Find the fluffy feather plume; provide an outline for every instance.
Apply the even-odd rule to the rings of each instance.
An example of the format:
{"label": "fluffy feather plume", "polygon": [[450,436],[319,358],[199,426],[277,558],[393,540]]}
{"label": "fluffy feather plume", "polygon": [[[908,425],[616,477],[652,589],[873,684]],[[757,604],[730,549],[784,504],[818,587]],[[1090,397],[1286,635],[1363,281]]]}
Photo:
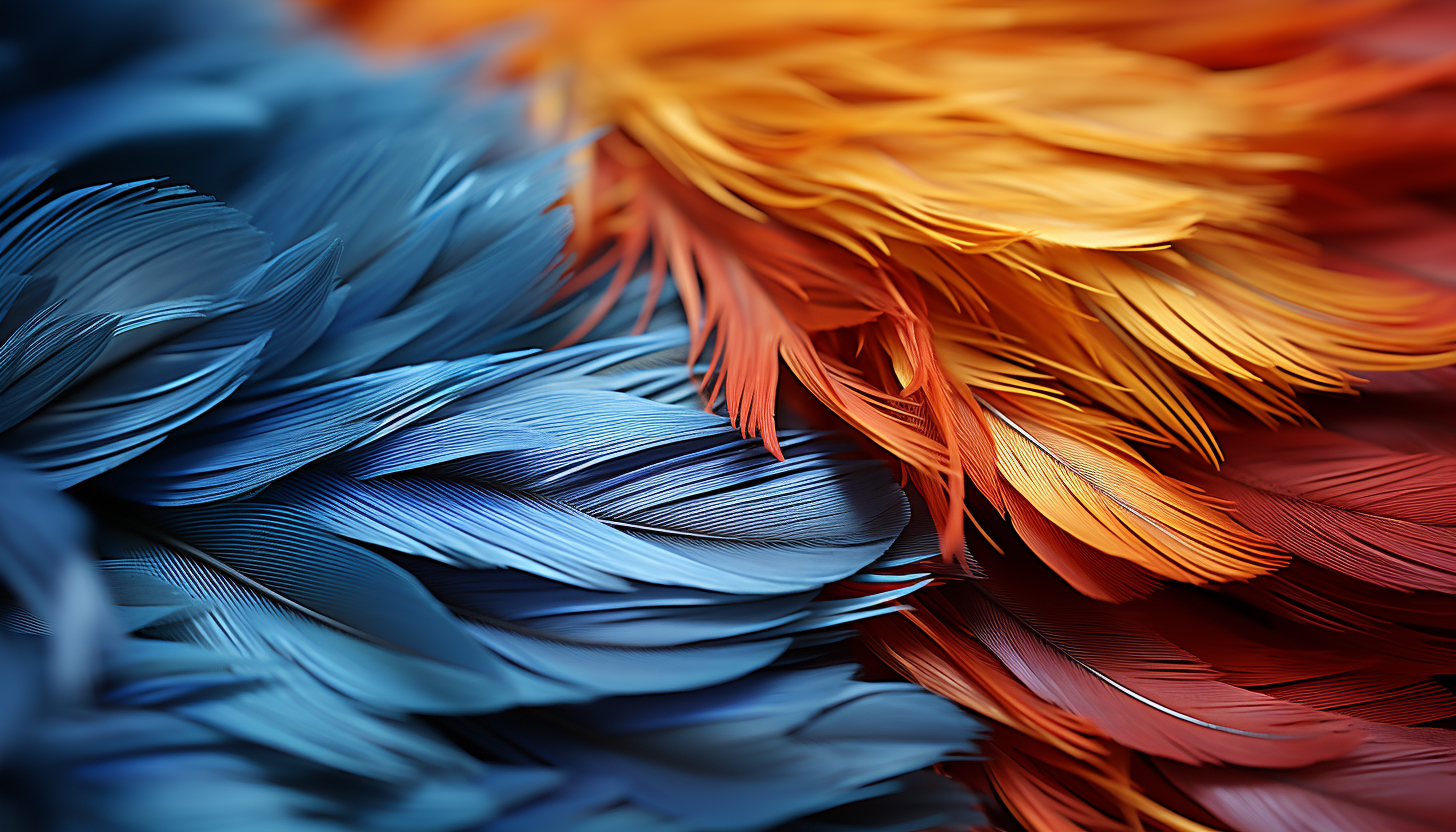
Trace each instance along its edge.
{"label": "fluffy feather plume", "polygon": [[[658,0],[523,2],[480,0],[313,0],[379,48],[424,47],[527,12],[535,18],[501,63],[505,75],[534,81],[539,123],[571,136],[601,129],[572,198],[582,216],[572,246],[583,264],[565,291],[596,287],[600,316],[630,290],[654,300],[670,275],[707,363],[706,389],[725,392],[732,423],[779,454],[776,395],[797,387],[901,462],[938,522],[942,563],[904,567],[952,582],[977,573],[963,551],[967,515],[998,545],[979,559],[987,578],[928,590],[911,612],[861,623],[867,645],[886,667],[1000,724],[986,763],[952,763],[951,773],[1000,798],[999,824],[1042,832],[1085,830],[1442,830],[1453,816],[1449,731],[1414,727],[1456,718],[1447,678],[1453,672],[1451,398],[1456,274],[1451,265],[1456,5],[1438,0],[1103,2],[1099,0],[738,3],[720,8]],[[854,578],[839,591],[852,598],[883,585]],[[1340,400],[1364,384],[1378,396]]]}
{"label": "fluffy feather plume", "polygon": [[[911,684],[860,680],[838,641],[924,583],[880,576],[935,549],[903,533],[912,511],[888,470],[819,431],[779,431],[780,460],[702,406],[682,360],[690,340],[669,309],[634,337],[631,317],[593,315],[589,294],[552,303],[565,278],[567,151],[531,139],[511,90],[476,97],[465,84],[466,61],[383,76],[257,5],[148,1],[7,9],[0,107],[8,159],[0,164],[0,538],[0,770],[0,825],[37,830],[634,830],[905,830],[973,822],[975,802],[961,786],[923,769],[973,748],[976,720]],[[882,586],[856,597],[823,596],[825,585],[854,575]],[[570,332],[579,346],[541,353]]]}

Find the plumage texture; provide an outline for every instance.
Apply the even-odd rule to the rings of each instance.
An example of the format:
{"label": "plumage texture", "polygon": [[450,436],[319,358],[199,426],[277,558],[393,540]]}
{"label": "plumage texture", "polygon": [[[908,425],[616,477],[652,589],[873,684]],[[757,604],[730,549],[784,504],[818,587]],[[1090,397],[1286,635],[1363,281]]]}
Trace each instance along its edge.
{"label": "plumage texture", "polygon": [[[922,769],[972,749],[979,724],[954,706],[904,682],[863,681],[840,644],[855,621],[892,612],[923,581],[893,577],[862,597],[823,596],[825,585],[858,574],[868,579],[934,552],[922,535],[903,535],[912,510],[888,470],[820,431],[782,431],[782,462],[702,405],[682,359],[689,340],[668,298],[644,335],[618,313],[589,320],[591,295],[552,301],[566,278],[568,148],[540,143],[524,128],[518,92],[473,93],[467,72],[480,53],[391,75],[369,68],[270,6],[178,0],[92,3],[6,6],[0,109],[7,160],[0,164],[0,572],[4,585],[0,700],[0,827],[63,830],[652,830],[908,830],[973,822],[975,801],[960,785]],[[580,346],[540,352],[574,330]]]}
{"label": "plumage texture", "polygon": [[[1451,68],[1445,59],[1417,59],[1408,66],[1350,56],[1227,73],[1074,34],[1116,21],[1135,39],[1167,13],[1094,2],[1017,4],[931,0],[891,11],[836,0],[741,6],[713,15],[664,2],[534,4],[544,32],[514,51],[512,69],[542,78],[541,107],[572,130],[616,126],[593,153],[595,173],[578,188],[595,221],[578,227],[579,250],[625,264],[617,275],[630,275],[650,239],[654,272],[669,266],[702,337],[717,332],[715,371],[737,425],[772,442],[779,359],[833,411],[905,460],[923,483],[960,495],[964,474],[999,506],[1003,492],[1075,501],[1079,483],[1026,482],[994,433],[1002,423],[1039,425],[1068,442],[1090,442],[1142,463],[1124,439],[1170,444],[1217,461],[1212,391],[1270,423],[1306,415],[1291,395],[1300,390],[1348,392],[1357,372],[1441,365],[1451,360],[1453,296],[1408,278],[1379,279],[1324,269],[1283,228],[1288,175],[1320,163],[1301,154],[1340,112],[1436,78]],[[427,41],[523,11],[522,3],[457,0],[415,3],[337,2],[375,42]],[[1161,572],[1191,582],[1252,577],[1272,563],[1229,563],[1255,544],[1237,532],[1200,531],[1194,567]],[[1176,485],[1141,474],[1112,496],[1156,512],[1185,513]],[[1050,518],[1085,543],[1110,549],[1095,518]],[[944,511],[945,552],[955,552],[960,512]],[[1326,21],[1315,18],[1276,38],[1320,37]],[[1160,540],[1152,548],[1178,561],[1180,540]],[[1184,14],[1248,13],[1227,2]]]}
{"label": "plumage texture", "polygon": [[[859,625],[884,667],[999,723],[986,761],[950,764],[956,776],[999,797],[997,824],[1034,830],[1438,830],[1450,827],[1452,691],[1451,403],[1456,274],[1451,265],[1456,5],[1446,0],[1205,0],[1190,3],[972,0],[745,2],[716,7],[662,0],[313,0],[311,4],[378,49],[433,47],[474,28],[531,15],[496,75],[534,82],[537,121],[548,131],[594,138],[572,198],[583,216],[570,247],[583,263],[564,291],[602,291],[596,315],[631,291],[649,302],[671,276],[694,334],[690,362],[705,358],[704,389],[724,396],[732,423],[779,453],[780,399],[826,424],[846,424],[898,460],[939,524],[941,562],[903,566],[949,583],[918,595],[914,609]],[[850,597],[883,585],[854,580],[837,590]]]}

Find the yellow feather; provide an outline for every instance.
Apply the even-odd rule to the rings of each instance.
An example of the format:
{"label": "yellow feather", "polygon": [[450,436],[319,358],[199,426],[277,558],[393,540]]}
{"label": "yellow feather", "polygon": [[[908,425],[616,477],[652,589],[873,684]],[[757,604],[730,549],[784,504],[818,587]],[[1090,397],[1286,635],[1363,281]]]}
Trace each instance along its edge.
{"label": "yellow feather", "polygon": [[1197,496],[1195,490],[1159,473],[1114,437],[1104,435],[1095,443],[1036,419],[1030,412],[1003,411],[986,402],[997,453],[997,467],[1006,481],[1042,514],[1075,538],[1111,556],[1126,559],[1164,577],[1192,583],[1245,579],[1274,570],[1286,560],[1256,536],[1235,525],[1222,511]]}

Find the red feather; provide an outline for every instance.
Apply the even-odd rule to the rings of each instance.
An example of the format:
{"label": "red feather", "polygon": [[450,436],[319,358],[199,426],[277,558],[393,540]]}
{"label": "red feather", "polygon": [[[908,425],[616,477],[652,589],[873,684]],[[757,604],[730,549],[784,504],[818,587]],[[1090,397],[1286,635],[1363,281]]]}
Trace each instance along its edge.
{"label": "red feather", "polygon": [[[985,646],[934,613],[911,610],[900,616],[886,616],[865,620],[859,625],[865,643],[886,665],[930,690],[1056,748],[1074,758],[1097,766],[1112,746],[1101,739],[1092,723],[1046,702],[1019,681]],[[932,589],[916,596],[923,599]]]}
{"label": "red feather", "polygon": [[1377,585],[1399,589],[1456,592],[1456,458],[1430,453],[1403,453],[1328,430],[1294,428],[1274,432],[1262,431],[1230,434],[1224,442],[1226,463],[1217,474],[1187,468],[1184,477],[1213,496],[1232,501],[1236,519],[1291,552],[1324,567]]}
{"label": "red feather", "polygon": [[1350,671],[1326,678],[1310,679],[1261,688],[1261,692],[1286,700],[1367,720],[1407,726],[1444,719],[1456,716],[1456,695],[1428,678],[1367,671]]}
{"label": "red feather", "polygon": [[1110,800],[1082,778],[1045,761],[1050,749],[1036,748],[1028,741],[1003,730],[987,746],[993,757],[985,766],[986,779],[1022,824],[1029,828],[1051,832],[1119,832],[1130,829],[1127,810]]}
{"label": "red feather", "polygon": [[1456,669],[1456,606],[1449,595],[1432,592],[1407,592],[1380,588],[1306,563],[1296,563],[1276,574],[1242,584],[1225,585],[1223,591],[1291,620],[1337,632],[1343,644],[1383,657],[1381,666],[1393,672],[1418,674],[1449,673]]}
{"label": "red feather", "polygon": [[1145,626],[1215,668],[1223,680],[1239,686],[1260,687],[1316,679],[1373,666],[1380,661],[1376,657],[1351,651],[1328,633],[1313,627],[1301,627],[1286,621],[1271,621],[1256,609],[1243,606],[1218,592],[1184,587],[1168,587],[1147,600],[1124,608]]}
{"label": "red feather", "polygon": [[1414,523],[1432,525],[1456,525],[1456,459],[1432,453],[1402,453],[1328,430],[1297,428],[1276,432],[1240,433],[1226,439],[1224,475],[1248,484],[1271,484],[1290,495],[1353,512],[1390,517]]}
{"label": "red feather", "polygon": [[1089,721],[1108,736],[1131,748],[1190,763],[1227,763],[1273,767],[1298,767],[1342,754],[1360,741],[1347,720],[1226,684],[1209,665],[1143,626],[1120,608],[1084,598],[1060,584],[1031,558],[1004,556],[984,559],[989,580],[945,589],[940,596],[926,599],[928,608],[944,619],[959,619],[1021,682],[1046,700]]}
{"label": "red feather", "polygon": [[1456,747],[1449,732],[1396,728],[1366,722],[1367,741],[1339,759],[1289,771],[1260,771],[1234,767],[1198,768],[1161,760],[1154,763],[1176,786],[1216,816],[1236,828],[1266,832],[1449,832],[1456,821]]}
{"label": "red feather", "polygon": [[1286,621],[1272,622],[1250,610],[1228,603],[1229,599],[1207,591],[1181,587],[1171,587],[1130,608],[1146,626],[1213,666],[1224,681],[1284,700],[1364,719],[1408,725],[1456,716],[1456,696],[1423,675],[1388,671],[1386,654],[1335,634]]}

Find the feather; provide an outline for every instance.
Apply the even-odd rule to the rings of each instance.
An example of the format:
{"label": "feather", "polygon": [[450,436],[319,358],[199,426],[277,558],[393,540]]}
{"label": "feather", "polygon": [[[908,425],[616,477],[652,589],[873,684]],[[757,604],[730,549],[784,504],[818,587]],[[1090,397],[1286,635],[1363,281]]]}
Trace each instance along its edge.
{"label": "feather", "polygon": [[1224,446],[1229,457],[1217,476],[1195,473],[1189,478],[1215,496],[1233,501],[1235,517],[1293,552],[1320,565],[1373,584],[1406,590],[1423,589],[1450,591],[1456,588],[1451,579],[1454,538],[1447,539],[1453,518],[1444,498],[1456,484],[1456,468],[1449,457],[1428,453],[1400,453],[1338,433],[1305,428],[1285,430],[1276,434],[1250,433],[1231,436]]}
{"label": "feather", "polygon": [[0,517],[0,581],[6,594],[7,619],[18,611],[36,620],[41,638],[15,631],[13,626],[0,631],[0,654],[7,668],[5,684],[0,689],[0,760],[6,760],[31,721],[45,709],[82,700],[97,674],[103,651],[114,635],[113,624],[105,609],[103,587],[88,563],[84,516],[67,498],[50,493],[43,480],[10,460],[0,458],[0,474],[9,507]]}
{"label": "feather", "polygon": [[[483,718],[457,727],[467,742],[505,744],[515,753],[557,761],[580,760],[574,767],[610,778],[642,805],[683,819],[692,829],[727,830],[759,828],[773,815],[798,815],[883,793],[875,784],[887,772],[915,759],[928,760],[956,746],[954,711],[948,704],[920,697],[910,686],[870,685],[849,681],[842,666],[791,673],[765,671],[724,686],[695,692],[606,701],[564,709],[556,720]],[[804,777],[817,785],[812,792],[786,787]],[[702,754],[703,749],[735,748],[736,754]],[[591,736],[607,733],[608,745],[590,741]],[[875,726],[893,726],[888,733]]]}
{"label": "feather", "polygon": [[111,146],[154,141],[161,137],[214,138],[259,132],[266,122],[266,113],[248,96],[221,94],[206,87],[184,84],[167,85],[119,80],[44,98],[28,107],[12,108],[0,122],[6,141],[0,145],[0,153],[9,155],[43,146],[56,161],[72,162]]}
{"label": "feather", "polygon": [[1449,784],[1452,775],[1451,746],[1445,732],[1372,726],[1367,740],[1343,759],[1270,776],[1262,773],[1254,776],[1240,768],[1196,769],[1174,763],[1158,763],[1159,769],[1176,785],[1225,821],[1239,826],[1264,828],[1276,832],[1386,830],[1397,832],[1443,829],[1456,809]]}
{"label": "feather", "polygon": [[44,723],[29,746],[29,766],[6,775],[30,791],[26,803],[6,805],[13,815],[41,825],[83,823],[90,828],[182,830],[204,823],[219,829],[250,829],[258,823],[289,830],[394,829],[403,827],[443,831],[490,818],[551,787],[554,781],[550,771],[478,769],[471,776],[431,783],[386,785],[372,780],[372,799],[367,807],[337,796],[361,783],[238,741],[172,712],[178,703],[225,700],[256,681],[233,671],[214,654],[172,642],[130,639],[122,641],[109,666],[103,706],[82,716],[72,714]]}
{"label": "feather", "polygon": [[993,762],[986,767],[987,784],[998,793],[1005,804],[1023,825],[1038,832],[1079,832],[1083,830],[1118,832],[1132,828],[1122,808],[1078,779],[1023,750],[1028,743],[1023,740],[996,746],[998,752]]}
{"label": "feather", "polygon": [[[290,251],[269,266],[261,263],[260,236],[232,211],[180,188],[158,189],[141,184],[87,189],[45,202],[23,204],[6,220],[4,270],[20,287],[8,313],[22,321],[4,343],[10,428],[0,442],[62,486],[95,476],[154,446],[175,429],[226,397],[266,360],[276,361],[289,342],[282,338],[267,351],[270,334],[311,326],[310,317],[290,321],[279,312],[299,306],[315,311],[323,305],[333,276],[321,251],[310,260]],[[292,286],[316,286],[306,299],[290,296]],[[204,273],[198,265],[215,259],[228,265]],[[190,294],[172,300],[166,294],[179,288]]]}
{"label": "feather", "polygon": [[1211,669],[1144,629],[1069,593],[1027,593],[1022,585],[1034,575],[1011,572],[1001,593],[994,582],[988,590],[956,598],[965,607],[967,627],[1024,683],[1045,698],[1094,723],[1102,732],[1135,749],[1191,763],[1223,762],[1293,767],[1338,755],[1357,741],[1348,724],[1323,714],[1219,682]]}
{"label": "feather", "polygon": [[1053,524],[1093,548],[1133,562],[1153,573],[1190,582],[1250,577],[1278,564],[1274,556],[1261,550],[1260,541],[1222,518],[1219,512],[1182,484],[1163,476],[1119,443],[1104,439],[1100,447],[1078,437],[1057,431],[1029,414],[1016,421],[988,405],[998,456],[998,468],[1011,486]]}
{"label": "feather", "polygon": [[1388,589],[1355,580],[1310,564],[1302,564],[1245,585],[1228,586],[1224,591],[1287,619],[1340,633],[1340,638],[1374,654],[1386,656],[1389,669],[1422,674],[1444,672],[1456,664],[1456,639],[1448,596],[1438,592],[1418,593]]}
{"label": "feather", "polygon": [[1406,726],[1440,721],[1456,715],[1456,696],[1435,680],[1419,676],[1404,676],[1378,671],[1351,671],[1330,678],[1295,682],[1263,688],[1261,692],[1281,699],[1380,723]]}
{"label": "feather", "polygon": [[1429,678],[1390,667],[1386,653],[1330,635],[1317,628],[1300,627],[1288,621],[1268,622],[1248,609],[1207,593],[1163,592],[1137,605],[1135,612],[1144,624],[1216,668],[1225,681],[1282,699],[1366,719],[1395,724],[1411,724],[1438,720],[1452,715],[1456,697]]}
{"label": "feather", "polygon": [[[1446,181],[1444,93],[1452,62],[1414,32],[1440,29],[1439,4],[1206,1],[1183,4],[918,0],[894,9],[841,0],[692,11],[658,0],[564,0],[541,7],[542,26],[504,49],[505,72],[537,81],[536,114],[568,137],[608,125],[581,153],[591,172],[570,194],[579,219],[569,257],[565,153],[518,145],[515,101],[469,112],[439,103],[469,61],[430,80],[385,82],[335,67],[316,50],[249,55],[213,24],[118,40],[63,71],[60,92],[29,87],[6,141],[86,165],[62,173],[88,183],[140,143],[151,174],[202,175],[294,256],[259,243],[233,279],[193,296],[157,278],[158,295],[126,300],[135,286],[85,262],[104,246],[82,238],[60,272],[0,286],[0,298],[24,308],[3,392],[24,405],[0,443],[70,485],[94,477],[113,496],[174,507],[141,516],[206,557],[170,552],[205,575],[126,571],[132,622],[186,641],[214,611],[159,592],[155,579],[196,589],[223,575],[309,622],[356,674],[273,647],[250,656],[351,723],[355,767],[308,724],[272,733],[262,695],[183,705],[283,756],[354,778],[367,761],[394,781],[438,784],[355,818],[327,800],[312,816],[362,828],[449,823],[515,828],[842,828],[970,818],[897,775],[969,746],[968,721],[926,697],[819,668],[840,625],[857,620],[886,664],[1009,726],[990,764],[963,763],[1032,826],[1196,830],[1211,825],[1380,828],[1395,806],[1381,770],[1402,754],[1432,778],[1451,765],[1415,735],[1350,719],[1434,720],[1452,706],[1430,675],[1451,669],[1441,431],[1361,428],[1254,433],[1230,407],[1267,426],[1308,420],[1312,393],[1350,393],[1365,372],[1405,374],[1452,360],[1452,293],[1413,274],[1427,258],[1322,257],[1289,229],[1340,230],[1306,206],[1314,194],[1352,204]],[[432,650],[453,646],[537,692],[485,715],[440,708],[429,725],[388,699],[409,627],[329,594],[327,582],[408,600]],[[939,524],[940,565],[886,552],[905,511],[888,479],[800,432],[776,408],[782,362],[829,411],[899,459]],[[526,10],[512,2],[325,0],[378,41],[431,41]],[[935,589],[915,610],[888,607],[926,582],[974,575],[962,534],[967,478],[1029,543],[983,560],[988,580]],[[721,417],[687,413],[687,377],[643,368],[673,337],[650,326],[670,273],[691,334],[685,356]],[[521,775],[518,809],[458,808],[459,777],[487,778],[486,765]],[[218,644],[294,631],[278,614],[230,623]],[[292,529],[273,564],[231,522]],[[169,93],[225,86],[209,104],[145,118]],[[627,333],[656,335],[540,357],[502,353]],[[79,276],[83,307],[43,307],[48,280]],[[1365,774],[1356,808],[1330,809],[1329,792]],[[735,708],[776,715],[798,729],[745,728]],[[277,783],[279,769],[231,763],[234,781]],[[39,436],[86,410],[74,443]],[[116,391],[144,391],[147,406],[110,410]],[[1415,797],[1401,824],[1447,811]],[[276,284],[257,278],[267,262],[301,277]],[[283,794],[276,816],[297,817],[297,793]],[[120,560],[165,560],[134,545]],[[1227,588],[1167,589],[1160,579]],[[828,580],[852,581],[810,602]]]}
{"label": "feather", "polygon": [[868,645],[889,665],[922,686],[994,720],[1065,751],[1076,758],[1094,760],[1107,750],[1090,721],[1046,702],[1015,677],[986,646],[935,616],[919,610],[907,612],[907,620],[892,616],[874,619],[859,625]]}
{"label": "feather", "polygon": [[1124,602],[1145,596],[1159,585],[1158,576],[1127,561],[1107,555],[1064,532],[1059,526],[1040,513],[1019,494],[1006,497],[1007,516],[1026,545],[1061,578],[1084,595],[1106,601]]}

